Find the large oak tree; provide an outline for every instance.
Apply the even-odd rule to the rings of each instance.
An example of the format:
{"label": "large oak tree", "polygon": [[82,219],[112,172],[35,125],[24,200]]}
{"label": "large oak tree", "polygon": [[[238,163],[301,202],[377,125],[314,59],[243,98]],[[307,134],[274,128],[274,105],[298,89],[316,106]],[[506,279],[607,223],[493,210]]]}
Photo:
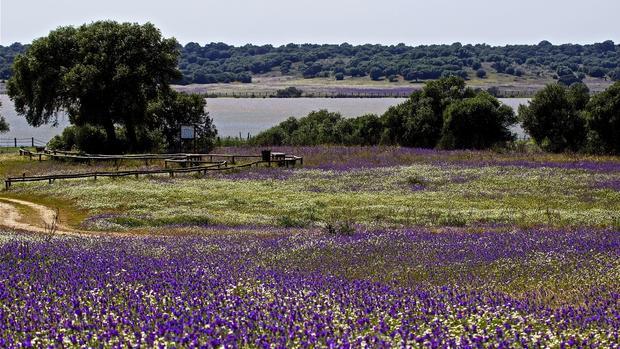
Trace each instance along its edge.
{"label": "large oak tree", "polygon": [[48,36],[35,40],[24,55],[16,57],[13,68],[15,74],[8,82],[8,94],[14,100],[17,113],[25,116],[31,126],[57,123],[59,110],[67,111],[70,122],[78,126],[87,124],[103,128],[110,144],[116,144],[116,126],[124,127],[130,147],[136,145],[136,130],[149,124],[147,106],[160,95],[168,93],[170,82],[181,77],[177,67],[178,55],[177,42],[174,38],[164,39],[159,30],[151,24],[120,23],[112,21],[101,21],[76,27],[61,27],[51,32]]}

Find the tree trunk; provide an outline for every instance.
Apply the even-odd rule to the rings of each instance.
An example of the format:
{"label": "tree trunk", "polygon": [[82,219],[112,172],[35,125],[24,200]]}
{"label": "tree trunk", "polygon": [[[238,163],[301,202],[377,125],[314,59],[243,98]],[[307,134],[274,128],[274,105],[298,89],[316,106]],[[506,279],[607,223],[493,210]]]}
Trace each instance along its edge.
{"label": "tree trunk", "polygon": [[118,144],[115,129],[113,122],[111,120],[107,121],[106,121],[104,126],[107,138],[108,143],[108,147],[107,147],[110,151],[112,153],[116,151]]}
{"label": "tree trunk", "polygon": [[127,122],[126,125],[126,131],[128,147],[130,151],[135,151],[137,147],[137,141],[136,130],[132,122]]}

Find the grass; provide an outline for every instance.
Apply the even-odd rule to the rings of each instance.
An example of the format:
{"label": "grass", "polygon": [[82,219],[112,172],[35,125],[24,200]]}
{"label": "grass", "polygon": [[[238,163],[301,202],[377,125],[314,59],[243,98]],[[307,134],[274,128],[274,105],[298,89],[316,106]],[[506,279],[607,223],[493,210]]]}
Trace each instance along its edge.
{"label": "grass", "polygon": [[[282,347],[338,347],[350,342],[355,347],[489,346],[522,347],[617,347],[620,265],[620,158],[532,153],[448,152],[395,148],[306,147],[273,149],[304,156],[304,169],[261,168],[207,176],[165,177],[62,181],[17,185],[0,196],[23,199],[60,208],[61,220],[83,229],[128,231],[122,236],[72,237],[46,237],[0,231],[0,313],[10,315],[13,324],[0,333],[0,342],[10,346],[173,346],[191,343],[250,348],[276,343]],[[69,172],[90,169],[88,165],[48,162],[31,162],[6,154],[0,156],[0,172]],[[228,148],[220,152],[257,152],[257,148]],[[19,206],[20,212],[35,219],[26,208]]]}
{"label": "grass", "polygon": [[[309,227],[320,227],[333,216],[346,216],[357,224],[368,227],[389,227],[425,226],[433,228],[499,226],[533,227],[542,225],[557,227],[616,227],[620,218],[620,193],[612,189],[592,187],[597,183],[618,179],[617,173],[600,172],[573,168],[539,167],[531,168],[516,165],[494,164],[476,160],[480,165],[448,159],[456,154],[445,153],[447,162],[414,162],[388,167],[336,170],[309,168],[293,170],[279,169],[250,170],[224,175],[201,177],[192,176],[172,179],[154,176],[141,179],[114,179],[59,181],[51,185],[46,183],[20,184],[1,195],[30,200],[61,209],[63,221],[77,227],[86,225],[93,229],[125,229],[171,225],[199,225]],[[29,163],[38,171],[53,164]]]}

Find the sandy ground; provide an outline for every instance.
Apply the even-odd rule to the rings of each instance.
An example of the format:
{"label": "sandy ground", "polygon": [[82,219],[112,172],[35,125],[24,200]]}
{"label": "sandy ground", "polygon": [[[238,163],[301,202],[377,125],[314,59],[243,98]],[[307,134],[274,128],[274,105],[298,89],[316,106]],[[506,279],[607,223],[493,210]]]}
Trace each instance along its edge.
{"label": "sandy ground", "polygon": [[[49,232],[46,226],[53,223],[56,212],[52,209],[42,205],[22,200],[6,198],[0,198],[0,227],[7,228],[13,230],[26,231],[36,233],[45,234]],[[77,230],[67,226],[59,222],[55,235],[85,236],[97,236],[126,235],[121,233],[101,232],[96,232]],[[18,208],[20,206],[24,207],[34,213],[35,219],[29,218],[27,222]]]}

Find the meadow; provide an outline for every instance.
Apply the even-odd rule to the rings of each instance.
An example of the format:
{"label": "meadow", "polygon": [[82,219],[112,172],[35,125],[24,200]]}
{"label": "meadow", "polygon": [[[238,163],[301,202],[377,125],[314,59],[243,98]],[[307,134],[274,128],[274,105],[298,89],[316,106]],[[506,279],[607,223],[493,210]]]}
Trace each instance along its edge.
{"label": "meadow", "polygon": [[[76,229],[91,231],[86,236],[40,235],[3,229],[0,235],[0,347],[101,347],[127,346],[226,347],[481,347],[620,348],[620,162],[619,158],[521,152],[439,151],[388,147],[299,147],[272,149],[304,156],[304,168],[261,168],[203,176],[58,181],[54,183],[20,184],[0,195],[60,208],[62,220]],[[0,154],[0,175],[78,172],[89,165],[30,161],[11,154]],[[229,148],[216,151],[232,153],[258,153],[258,148]],[[127,167],[144,167],[142,163],[126,163]]]}

